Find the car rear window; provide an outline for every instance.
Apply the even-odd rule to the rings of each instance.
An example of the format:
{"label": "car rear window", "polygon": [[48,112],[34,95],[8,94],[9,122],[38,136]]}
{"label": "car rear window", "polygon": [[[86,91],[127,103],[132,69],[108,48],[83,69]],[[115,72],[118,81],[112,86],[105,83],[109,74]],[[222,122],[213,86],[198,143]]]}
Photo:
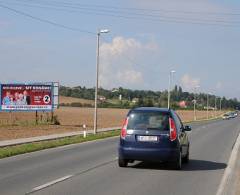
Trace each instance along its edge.
{"label": "car rear window", "polygon": [[169,129],[169,113],[161,112],[155,112],[157,111],[152,112],[146,111],[134,111],[129,114],[128,124],[127,129],[146,130],[155,130],[168,131]]}

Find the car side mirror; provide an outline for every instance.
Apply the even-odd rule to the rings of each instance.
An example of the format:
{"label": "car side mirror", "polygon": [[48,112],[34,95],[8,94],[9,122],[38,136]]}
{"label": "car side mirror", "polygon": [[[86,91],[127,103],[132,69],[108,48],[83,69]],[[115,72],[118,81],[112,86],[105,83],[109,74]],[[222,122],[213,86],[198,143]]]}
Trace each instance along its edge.
{"label": "car side mirror", "polygon": [[184,131],[191,131],[193,129],[189,126],[187,124],[184,128]]}

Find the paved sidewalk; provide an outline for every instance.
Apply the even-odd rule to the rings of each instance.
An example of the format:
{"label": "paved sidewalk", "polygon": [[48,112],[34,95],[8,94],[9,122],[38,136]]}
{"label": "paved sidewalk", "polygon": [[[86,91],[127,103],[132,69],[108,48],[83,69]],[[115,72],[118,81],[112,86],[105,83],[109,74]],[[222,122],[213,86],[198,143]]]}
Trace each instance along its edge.
{"label": "paved sidewalk", "polygon": [[[70,133],[55,134],[43,136],[34,137],[26,138],[17,139],[9,140],[0,141],[0,147],[12,146],[15,145],[27,143],[42,141],[57,139],[61,138],[74,136],[79,135],[83,135],[83,131],[81,130],[82,131],[68,132]],[[114,130],[122,128],[120,127],[110,127],[112,128],[108,128],[98,129],[98,132],[102,132]],[[93,130],[86,130],[87,134],[92,134],[93,132]]]}

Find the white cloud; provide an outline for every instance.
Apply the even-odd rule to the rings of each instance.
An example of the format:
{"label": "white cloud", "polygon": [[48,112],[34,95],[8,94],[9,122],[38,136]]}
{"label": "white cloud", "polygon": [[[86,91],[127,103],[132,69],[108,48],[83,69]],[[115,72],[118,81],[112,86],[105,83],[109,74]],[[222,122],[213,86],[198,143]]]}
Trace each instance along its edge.
{"label": "white cloud", "polygon": [[138,57],[140,57],[143,52],[150,51],[154,51],[158,50],[158,45],[152,41],[145,43],[143,43],[133,38],[115,37],[111,43],[103,43],[100,48],[100,86],[107,88],[119,87],[120,86],[132,88],[130,87],[141,87],[144,81],[144,77],[142,72],[139,67],[136,63]]}
{"label": "white cloud", "polygon": [[193,91],[195,87],[200,85],[200,79],[198,78],[194,78],[189,75],[190,74],[185,74],[181,79],[181,83],[184,89],[189,91]]}

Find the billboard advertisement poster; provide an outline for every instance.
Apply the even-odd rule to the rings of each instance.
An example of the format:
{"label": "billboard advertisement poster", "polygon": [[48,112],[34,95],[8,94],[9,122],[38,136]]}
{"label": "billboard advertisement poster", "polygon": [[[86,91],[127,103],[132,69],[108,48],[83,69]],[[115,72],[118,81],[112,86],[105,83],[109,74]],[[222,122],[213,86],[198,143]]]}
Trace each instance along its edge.
{"label": "billboard advertisement poster", "polygon": [[53,89],[53,85],[37,84],[38,85],[32,84],[28,85],[24,84],[1,84],[1,110],[4,111],[51,111],[53,108],[53,95],[52,93]]}

